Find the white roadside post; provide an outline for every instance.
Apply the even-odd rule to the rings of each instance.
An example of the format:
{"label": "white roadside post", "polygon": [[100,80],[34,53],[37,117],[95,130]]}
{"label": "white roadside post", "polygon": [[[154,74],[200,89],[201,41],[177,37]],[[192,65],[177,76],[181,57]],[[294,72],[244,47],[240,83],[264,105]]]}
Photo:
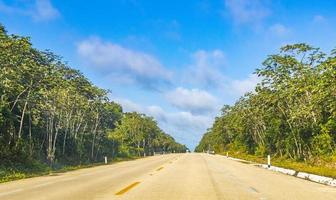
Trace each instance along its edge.
{"label": "white roadside post", "polygon": [[227,151],[226,155],[227,159],[229,157],[229,153]]}
{"label": "white roadside post", "polygon": [[105,161],[105,164],[107,164],[107,156],[104,157]]}
{"label": "white roadside post", "polygon": [[269,154],[267,157],[268,164],[268,168],[270,168],[271,164],[271,159]]}

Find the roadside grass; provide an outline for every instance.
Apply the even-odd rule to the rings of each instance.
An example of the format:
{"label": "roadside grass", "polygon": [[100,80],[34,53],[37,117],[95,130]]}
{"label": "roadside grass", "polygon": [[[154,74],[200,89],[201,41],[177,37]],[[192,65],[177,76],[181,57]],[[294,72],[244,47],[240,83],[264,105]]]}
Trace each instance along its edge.
{"label": "roadside grass", "polygon": [[5,182],[32,177],[36,176],[40,176],[49,174],[51,170],[49,166],[35,161],[26,165],[20,164],[14,165],[16,164],[12,164],[9,166],[0,165],[0,183]]}
{"label": "roadside grass", "polygon": [[[36,161],[28,165],[6,166],[4,166],[0,165],[0,183],[2,183],[16,180],[29,178],[48,175],[53,175],[70,171],[87,168],[105,165],[105,163],[103,162],[92,163],[88,164],[74,165],[64,165],[53,169],[51,168],[46,164],[41,163]],[[124,161],[134,160],[140,158],[138,157],[127,157],[123,158],[117,157],[119,158],[115,158],[107,164],[111,164]]]}
{"label": "roadside grass", "polygon": [[[336,178],[336,159],[335,157],[325,158],[316,158],[312,160],[306,161],[298,161],[291,159],[280,157],[272,157],[271,160],[271,165],[274,166],[291,169],[297,171],[309,173],[328,177]],[[238,152],[229,152],[229,156],[257,163],[263,164],[267,164],[267,160],[266,156],[264,157]],[[226,156],[226,152],[224,153],[218,153]]]}

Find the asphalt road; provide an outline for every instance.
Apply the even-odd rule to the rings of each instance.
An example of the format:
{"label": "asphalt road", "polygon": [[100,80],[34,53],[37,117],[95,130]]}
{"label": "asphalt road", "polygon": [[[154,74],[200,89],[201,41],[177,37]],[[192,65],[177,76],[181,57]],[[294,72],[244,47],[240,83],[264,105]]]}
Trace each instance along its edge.
{"label": "asphalt road", "polygon": [[259,168],[252,165],[230,160],[222,156],[217,155],[197,154],[190,154],[174,154],[151,157],[109,165],[79,170],[52,176],[39,177],[16,181],[0,184],[0,199],[3,200],[81,200],[105,200],[114,199],[137,200],[193,200],[202,199],[206,200],[221,199],[279,199],[292,200],[296,199],[329,200],[336,200],[336,188],[315,183]]}

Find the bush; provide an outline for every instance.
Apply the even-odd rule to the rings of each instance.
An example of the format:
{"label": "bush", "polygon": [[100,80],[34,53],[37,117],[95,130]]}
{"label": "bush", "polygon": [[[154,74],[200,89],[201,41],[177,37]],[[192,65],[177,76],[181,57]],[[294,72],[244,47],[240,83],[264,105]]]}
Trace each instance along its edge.
{"label": "bush", "polygon": [[328,133],[323,131],[323,129],[322,128],[322,133],[313,137],[312,144],[313,150],[312,150],[315,155],[330,155],[332,152],[332,145],[333,143],[332,138]]}
{"label": "bush", "polygon": [[266,150],[265,146],[261,145],[258,145],[255,152],[255,155],[260,156],[265,156],[266,154]]}

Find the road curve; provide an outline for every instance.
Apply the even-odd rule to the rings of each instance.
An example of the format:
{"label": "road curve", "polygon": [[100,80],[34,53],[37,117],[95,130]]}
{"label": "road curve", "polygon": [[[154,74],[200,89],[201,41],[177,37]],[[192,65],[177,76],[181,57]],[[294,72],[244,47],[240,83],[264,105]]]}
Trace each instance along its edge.
{"label": "road curve", "polygon": [[319,184],[255,167],[255,166],[230,160],[218,155],[196,154],[174,154],[151,157],[109,165],[79,170],[52,176],[39,177],[16,181],[0,184],[0,200],[57,200],[61,199],[68,200],[108,200],[112,199],[139,200],[156,200],[160,199],[167,200],[193,200],[202,199],[206,200],[225,199],[279,199],[292,200],[296,199],[331,200],[336,200],[336,189],[332,187]]}

